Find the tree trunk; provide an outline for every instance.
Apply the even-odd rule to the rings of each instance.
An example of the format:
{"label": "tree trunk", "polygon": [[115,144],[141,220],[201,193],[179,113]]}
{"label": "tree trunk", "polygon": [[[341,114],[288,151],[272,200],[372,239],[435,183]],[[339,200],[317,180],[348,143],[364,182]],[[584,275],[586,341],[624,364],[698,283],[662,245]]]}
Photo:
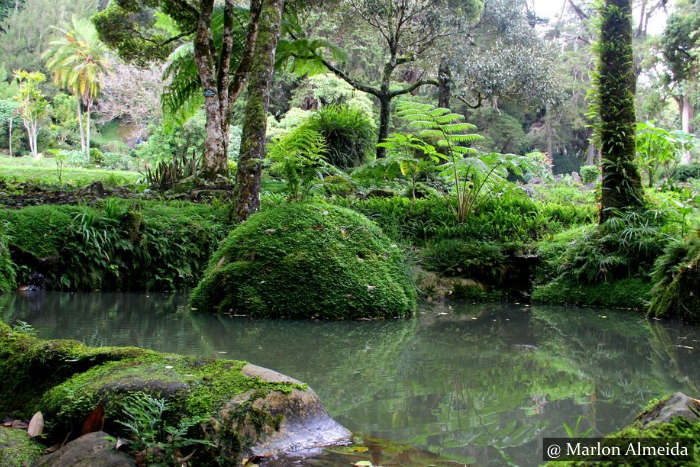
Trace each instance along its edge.
{"label": "tree trunk", "polygon": [[92,98],[89,96],[86,108],[86,117],[85,140],[85,147],[87,159],[89,162],[91,158],[90,149],[90,143],[91,133],[90,129],[91,123],[91,116]]}
{"label": "tree trunk", "polygon": [[631,8],[630,0],[605,0],[601,10],[601,24],[597,86],[598,90],[600,121],[599,128],[602,150],[602,186],[600,219],[601,223],[613,216],[620,210],[639,207],[643,205],[643,192],[641,188],[641,179],[635,161],[635,122],[634,95],[636,87],[632,43]]}
{"label": "tree trunk", "polygon": [[[380,104],[380,121],[378,131],[378,143],[384,142],[388,136],[391,116],[391,97],[387,96],[379,96]],[[377,147],[376,152],[376,156],[378,159],[386,156],[386,148],[382,147]]]}
{"label": "tree trunk", "polygon": [[446,108],[450,107],[452,81],[451,72],[447,57],[443,57],[440,64],[438,72],[438,103],[439,107]]}
{"label": "tree trunk", "polygon": [[13,122],[13,118],[14,117],[10,116],[8,127],[9,133],[8,138],[9,138],[8,142],[9,146],[9,153],[10,157],[13,157],[12,136]]}
{"label": "tree trunk", "polygon": [[81,150],[84,154],[89,155],[86,152],[85,136],[84,129],[82,111],[82,107],[81,109],[82,103],[80,97],[76,96],[77,106],[77,112],[79,123],[80,140],[81,144]]}
{"label": "tree trunk", "polygon": [[[692,104],[688,95],[684,95],[679,101],[681,115],[682,131],[683,131],[691,135],[692,131],[692,120],[694,116],[694,110]],[[681,159],[681,164],[689,164],[691,161],[691,155],[689,150],[684,149]]]}
{"label": "tree trunk", "polygon": [[232,218],[238,221],[244,221],[259,209],[262,162],[265,151],[266,127],[271,85],[273,79],[276,49],[280,34],[281,20],[284,0],[265,0],[261,12],[248,88],[248,95],[241,139],[242,143],[240,151],[236,181],[235,197]]}

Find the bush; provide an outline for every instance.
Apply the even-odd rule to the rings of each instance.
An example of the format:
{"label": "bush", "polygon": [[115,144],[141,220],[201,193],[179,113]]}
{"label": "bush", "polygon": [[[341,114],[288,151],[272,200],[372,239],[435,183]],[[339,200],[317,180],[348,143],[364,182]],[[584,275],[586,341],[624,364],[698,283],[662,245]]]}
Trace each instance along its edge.
{"label": "bush", "polygon": [[328,162],[339,168],[357,167],[372,157],[376,140],[374,123],[365,112],[352,107],[344,106],[328,106],[313,114],[303,125],[322,134],[326,141]]}
{"label": "bush", "polygon": [[584,184],[588,184],[595,183],[598,179],[600,175],[600,167],[593,165],[584,165],[586,166],[581,166],[580,171],[581,179]]}
{"label": "bush", "polygon": [[407,268],[401,251],[387,239],[377,227],[364,217],[350,210],[324,204],[285,203],[254,215],[231,233],[211,259],[207,272],[191,296],[192,306],[201,310],[247,314],[254,317],[355,319],[365,317],[384,318],[410,315],[416,307],[416,293],[413,284],[409,281]]}
{"label": "bush", "polygon": [[17,260],[19,282],[24,284],[32,273],[39,272],[45,277],[47,288],[65,290],[179,290],[196,284],[211,254],[227,229],[227,209],[184,203],[163,203],[147,202],[141,205],[122,200],[108,199],[103,202],[102,208],[75,206],[42,205],[15,210],[5,210],[0,213],[0,221],[6,221],[11,243],[22,254],[22,261]]}
{"label": "bush", "polygon": [[691,179],[700,179],[700,163],[694,163],[686,165],[681,165],[676,168],[673,178],[677,181],[681,182],[685,182]]}
{"label": "bush", "polygon": [[654,284],[652,300],[649,309],[649,314],[658,317],[678,317],[685,321],[696,323],[700,322],[700,231],[696,231],[683,242],[674,242],[667,247],[663,255],[659,257],[654,267],[652,278]]}
{"label": "bush", "polygon": [[454,239],[446,239],[429,246],[422,252],[423,264],[426,269],[450,276],[461,276],[492,284],[498,284],[509,255],[503,245],[487,242],[479,242]]}
{"label": "bush", "polygon": [[15,265],[11,259],[7,240],[4,234],[2,226],[0,224],[0,294],[8,292],[14,289],[16,285],[15,278],[16,280]]}

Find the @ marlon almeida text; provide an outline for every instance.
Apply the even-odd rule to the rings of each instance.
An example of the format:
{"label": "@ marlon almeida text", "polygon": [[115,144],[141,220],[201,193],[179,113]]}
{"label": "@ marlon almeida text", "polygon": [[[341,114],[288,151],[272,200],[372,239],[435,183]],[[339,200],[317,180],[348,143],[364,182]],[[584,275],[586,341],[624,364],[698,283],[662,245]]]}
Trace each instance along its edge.
{"label": "@ marlon almeida text", "polygon": [[543,438],[543,461],[564,461],[587,460],[593,461],[608,460],[619,460],[638,458],[665,460],[693,460],[694,454],[694,440],[690,438],[676,438],[670,439],[656,438]]}

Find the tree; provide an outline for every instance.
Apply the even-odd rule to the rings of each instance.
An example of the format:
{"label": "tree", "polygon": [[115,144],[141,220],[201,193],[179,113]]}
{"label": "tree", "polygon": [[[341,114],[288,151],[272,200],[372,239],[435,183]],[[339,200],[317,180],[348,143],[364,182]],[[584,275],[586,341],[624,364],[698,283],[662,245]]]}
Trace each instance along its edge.
{"label": "tree", "polygon": [[[402,87],[391,86],[397,69],[402,66],[415,65],[421,60],[425,60],[446,39],[457,31],[462,18],[451,11],[452,2],[448,0],[346,0],[347,11],[357,20],[379,35],[383,50],[383,62],[378,84],[352,76],[343,66],[337,53],[334,61],[323,55],[323,48],[329,48],[326,41],[311,41],[301,42],[306,46],[306,50],[297,50],[296,57],[303,60],[318,60],[329,70],[344,80],[354,88],[372,95],[380,102],[380,120],[378,132],[378,142],[382,142],[388,137],[391,113],[391,102],[396,97],[414,92],[421,87],[429,84],[439,86],[440,82],[435,79],[417,79]],[[377,157],[384,157],[387,149],[380,144],[377,148]],[[470,5],[481,2],[475,0],[463,3]],[[470,7],[469,11],[479,10]]]}
{"label": "tree", "polygon": [[234,220],[243,221],[259,209],[262,163],[265,153],[265,145],[270,89],[274,74],[276,50],[280,35],[284,0],[264,0],[254,53],[251,58],[252,64],[243,126],[242,141],[238,163],[235,193],[235,203],[232,214]]}
{"label": "tree", "polygon": [[641,187],[641,179],[635,163],[635,119],[634,97],[636,85],[632,44],[631,5],[629,0],[605,0],[600,9],[601,23],[599,40],[596,46],[598,61],[595,79],[597,96],[595,107],[600,119],[596,129],[601,144],[602,158],[602,188],[600,218],[601,224],[624,209],[639,207],[643,204],[643,195]]}
{"label": "tree", "polygon": [[[78,117],[81,141],[81,148],[89,160],[90,150],[91,113],[95,100],[99,94],[102,86],[102,76],[109,72],[110,66],[106,57],[106,48],[98,38],[95,28],[89,21],[73,17],[69,29],[61,30],[62,34],[60,38],[53,40],[45,54],[47,68],[53,73],[54,82],[59,86],[68,90],[76,96]],[[85,123],[83,123],[82,107],[85,106]]]}
{"label": "tree", "polygon": [[[692,133],[692,122],[695,112],[690,97],[697,87],[700,74],[700,60],[692,51],[700,45],[700,0],[686,0],[679,3],[678,8],[669,18],[661,40],[664,60],[669,71],[667,79],[674,87],[674,95],[680,111],[682,130],[687,133]],[[682,162],[686,164],[690,162],[690,152],[684,152]]]}
{"label": "tree", "polygon": [[12,10],[9,14],[0,24],[0,29],[5,32],[0,33],[0,60],[6,64],[8,70],[22,69],[46,72],[42,55],[48,42],[56,36],[55,25],[69,22],[73,16],[83,17],[88,16],[97,11],[98,0],[26,0],[20,3],[21,7]]}
{"label": "tree", "polygon": [[[252,58],[257,36],[262,0],[250,0],[250,10],[246,11],[236,7],[234,0],[226,0],[222,11],[214,8],[215,0],[203,0],[196,2],[184,0],[114,0],[107,9],[97,14],[93,19],[101,39],[112,48],[116,49],[122,59],[141,65],[158,61],[164,61],[180,46],[190,48],[197,75],[195,82],[181,83],[171,74],[170,79],[190,90],[183,94],[170,96],[191,96],[192,89],[203,90],[206,119],[206,135],[202,159],[202,177],[211,180],[228,173],[227,154],[228,137],[232,107],[244,88],[252,63]],[[177,64],[182,65],[188,59],[181,59]],[[216,41],[214,36],[222,38]]]}
{"label": "tree", "polygon": [[19,89],[15,100],[18,104],[17,111],[25,126],[29,142],[31,152],[34,157],[38,157],[37,138],[40,127],[41,119],[45,117],[48,111],[48,103],[38,86],[47,79],[42,72],[29,72],[20,70],[15,73],[15,77],[19,83]]}

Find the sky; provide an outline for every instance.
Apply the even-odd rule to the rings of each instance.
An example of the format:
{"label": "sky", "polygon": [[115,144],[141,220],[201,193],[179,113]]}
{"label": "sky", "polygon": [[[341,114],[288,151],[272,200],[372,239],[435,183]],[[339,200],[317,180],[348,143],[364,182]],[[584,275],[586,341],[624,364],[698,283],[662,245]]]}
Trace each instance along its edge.
{"label": "sky", "polygon": [[[568,0],[532,0],[533,3],[538,16],[556,19],[560,15],[563,4],[568,2]],[[648,31],[651,34],[660,34],[664,29],[666,21],[666,14],[662,11],[654,15],[650,21]],[[635,11],[634,17],[638,19],[639,12],[636,8]],[[670,1],[669,6],[676,2]]]}

